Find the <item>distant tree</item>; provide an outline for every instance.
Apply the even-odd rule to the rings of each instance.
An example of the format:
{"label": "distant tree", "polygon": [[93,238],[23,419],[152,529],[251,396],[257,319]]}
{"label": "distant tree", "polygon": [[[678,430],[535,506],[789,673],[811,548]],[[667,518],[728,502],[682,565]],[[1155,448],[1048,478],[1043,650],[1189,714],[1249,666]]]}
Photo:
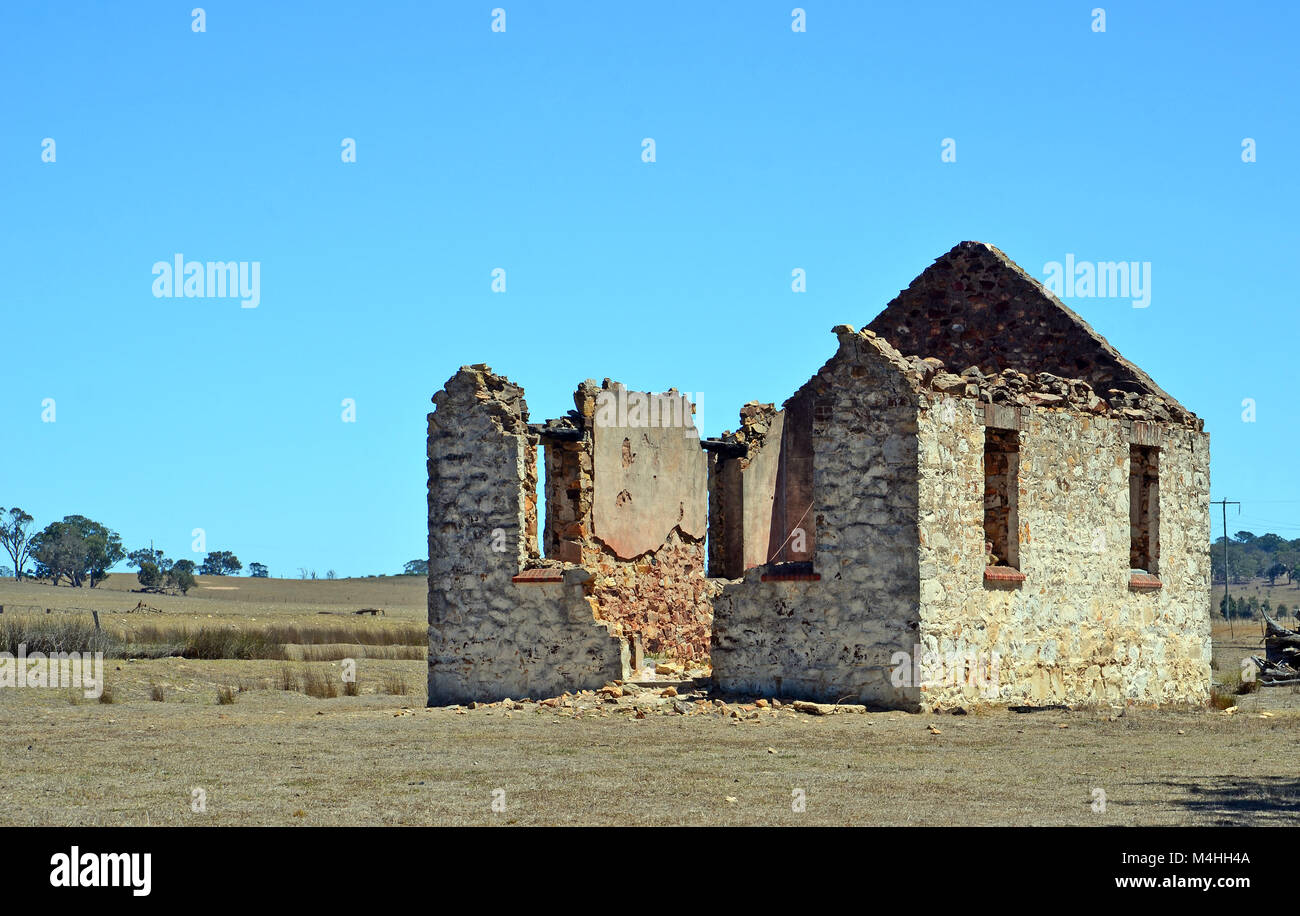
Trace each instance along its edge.
{"label": "distant tree", "polygon": [[70,585],[79,585],[84,573],[85,542],[75,532],[50,528],[37,533],[33,539],[33,558],[35,562],[35,577],[42,579],[48,579],[52,585],[58,585],[63,578],[68,578]]}
{"label": "distant tree", "polygon": [[335,580],[337,577],[335,570],[331,569],[326,572],[326,579],[331,580]]}
{"label": "distant tree", "polygon": [[47,526],[32,539],[31,555],[37,562],[38,574],[56,584],[65,577],[73,587],[79,587],[86,582],[93,588],[109,576],[108,569],[126,556],[120,536],[102,524],[82,516],[72,515]]}
{"label": "distant tree", "polygon": [[407,562],[404,566],[403,575],[421,575],[428,576],[428,559],[416,559]]}
{"label": "distant tree", "polygon": [[196,584],[194,575],[195,565],[192,560],[184,559],[173,564],[166,574],[166,583],[169,587],[178,589],[183,595]]}
{"label": "distant tree", "polygon": [[145,548],[141,548],[127,554],[126,559],[127,566],[137,568],[141,567],[146,562],[154,564],[162,574],[167,572],[174,563],[166,557],[163,551]]}
{"label": "distant tree", "polygon": [[310,579],[315,581],[318,577],[316,572],[313,568],[310,572]]}
{"label": "distant tree", "polygon": [[31,541],[34,535],[28,530],[34,518],[17,506],[8,510],[8,514],[0,507],[0,544],[10,556],[14,565],[12,571],[5,574],[14,576],[16,581],[22,578],[25,564],[31,557]]}
{"label": "distant tree", "polygon": [[199,574],[216,576],[235,575],[243,568],[237,557],[230,551],[209,552],[198,570]]}
{"label": "distant tree", "polygon": [[1287,541],[1279,535],[1271,533],[1267,533],[1256,538],[1254,542],[1254,546],[1271,555],[1276,555],[1279,550],[1285,549],[1288,545]]}
{"label": "distant tree", "polygon": [[1294,570],[1300,563],[1300,556],[1288,546],[1277,551],[1275,555],[1277,562],[1283,567],[1284,573],[1287,577],[1288,584],[1294,583]]}
{"label": "distant tree", "polygon": [[13,571],[9,566],[0,565],[0,578],[7,577],[13,575]]}
{"label": "distant tree", "polygon": [[268,568],[264,565],[258,562],[254,562],[249,565],[250,572],[250,576],[256,578],[265,578],[269,577]]}
{"label": "distant tree", "polygon": [[164,574],[157,564],[149,560],[143,560],[139,565],[137,576],[139,583],[146,588],[158,588],[164,583]]}
{"label": "distant tree", "polygon": [[176,587],[178,578],[183,578],[181,570],[188,576],[191,586],[193,582],[193,562],[189,560],[175,562],[166,557],[163,551],[149,548],[142,548],[128,553],[126,560],[127,565],[138,568],[137,579],[145,589],[160,589],[164,587]]}
{"label": "distant tree", "polygon": [[1288,573],[1287,567],[1280,562],[1275,562],[1266,568],[1265,574],[1269,580],[1269,585],[1273,586],[1277,577]]}
{"label": "distant tree", "polygon": [[309,574],[307,569],[299,567],[299,580],[305,580],[309,578]]}

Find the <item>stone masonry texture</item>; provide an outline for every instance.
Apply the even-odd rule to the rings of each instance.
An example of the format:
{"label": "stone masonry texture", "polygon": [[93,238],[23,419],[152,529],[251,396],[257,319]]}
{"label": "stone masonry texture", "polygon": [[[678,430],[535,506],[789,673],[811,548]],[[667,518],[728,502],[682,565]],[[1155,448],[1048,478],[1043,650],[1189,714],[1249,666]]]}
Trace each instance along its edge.
{"label": "stone masonry texture", "polygon": [[[521,389],[482,366],[465,367],[438,393],[429,425],[430,511],[430,704],[581,689],[626,675],[629,643],[640,639],[649,653],[712,663],[712,682],[722,691],[919,710],[1025,704],[1205,703],[1210,685],[1209,542],[1209,442],[1201,421],[1001,252],[983,243],[963,242],[938,259],[861,331],[840,324],[831,359],[782,405],[747,403],[738,429],[702,443],[694,429],[597,420],[598,404],[631,393],[612,382],[581,384],[569,416],[530,426]],[[546,513],[538,552],[538,447],[544,453]],[[533,584],[512,581],[525,569]]]}
{"label": "stone masonry texture", "polygon": [[[546,435],[548,479],[554,467],[558,485],[549,487],[544,541],[558,559],[577,564],[593,573],[591,590],[599,617],[626,639],[641,638],[646,653],[689,661],[707,660],[710,644],[712,595],[719,586],[707,579],[706,537],[708,466],[688,404],[678,393],[628,392],[623,385],[606,380],[600,385],[588,380],[575,393],[575,410],[565,425],[552,420],[548,427],[580,434],[575,440]],[[654,396],[665,409],[652,426],[638,408]]]}
{"label": "stone masonry texture", "polygon": [[428,456],[429,484],[429,654],[428,703],[435,705],[557,694],[565,690],[600,686],[625,674],[627,645],[596,619],[588,596],[590,575],[579,569],[556,569],[563,580],[557,583],[515,583],[511,579],[536,557],[536,436],[529,431],[522,389],[482,365],[463,367],[433,399],[437,409],[429,415]]}

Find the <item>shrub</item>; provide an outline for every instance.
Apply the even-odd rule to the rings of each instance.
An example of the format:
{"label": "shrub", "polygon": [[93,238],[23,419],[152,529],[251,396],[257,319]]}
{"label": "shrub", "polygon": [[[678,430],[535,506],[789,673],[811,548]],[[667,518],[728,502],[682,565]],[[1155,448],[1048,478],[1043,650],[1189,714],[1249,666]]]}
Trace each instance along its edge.
{"label": "shrub", "polygon": [[288,665],[283,665],[280,670],[279,675],[279,689],[286,691],[298,691],[300,688],[300,682],[294,670]]}
{"label": "shrub", "polygon": [[163,688],[157,684],[152,684],[150,690],[150,700],[157,702],[165,702],[165,694]]}
{"label": "shrub", "polygon": [[217,695],[217,703],[220,705],[230,705],[235,703],[235,692],[229,685],[224,685],[218,688]]}
{"label": "shrub", "polygon": [[1236,699],[1234,694],[1223,690],[1218,687],[1214,687],[1211,691],[1210,698],[1210,706],[1215,709],[1222,710],[1230,707],[1236,705]]}
{"label": "shrub", "polygon": [[141,586],[148,588],[156,588],[162,585],[163,581],[163,574],[156,563],[149,561],[143,561],[140,565],[137,574],[137,578]]}
{"label": "shrub", "polygon": [[303,680],[303,690],[309,696],[320,699],[337,697],[339,693],[338,686],[334,678],[308,666],[304,671]]}
{"label": "shrub", "polygon": [[409,688],[402,674],[398,672],[389,672],[385,677],[383,683],[384,692],[391,695],[398,695],[403,696],[409,694]]}
{"label": "shrub", "polygon": [[247,660],[252,659],[281,659],[285,657],[283,646],[269,637],[266,632],[220,628],[202,628],[187,635],[182,653],[185,658],[210,660],[221,659]]}
{"label": "shrub", "polygon": [[6,615],[0,619],[0,650],[17,655],[20,645],[25,644],[27,653],[40,652],[48,655],[63,652],[102,652],[106,655],[113,654],[117,646],[106,632],[96,629],[91,622],[78,615]]}

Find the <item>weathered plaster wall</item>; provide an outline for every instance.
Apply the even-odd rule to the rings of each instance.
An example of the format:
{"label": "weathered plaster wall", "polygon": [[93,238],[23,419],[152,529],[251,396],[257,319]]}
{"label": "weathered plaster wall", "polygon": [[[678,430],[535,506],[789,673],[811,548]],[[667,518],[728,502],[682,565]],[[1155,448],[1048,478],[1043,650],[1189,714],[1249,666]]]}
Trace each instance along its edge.
{"label": "weathered plaster wall", "polygon": [[[1130,589],[1130,422],[1048,408],[1021,408],[1018,523],[1020,584],[985,584],[983,538],[983,405],[969,399],[937,396],[919,418],[920,499],[921,656],[950,663],[930,670],[927,679],[938,682],[922,689],[922,706],[967,706],[982,703],[1040,705],[1103,702],[1201,703],[1207,699],[1210,679],[1208,436],[1185,426],[1165,425],[1160,460],[1160,590]],[[973,662],[970,678],[961,670],[963,657]]]}
{"label": "weathered plaster wall", "polygon": [[[592,519],[594,535],[620,559],[631,560],[660,547],[675,529],[695,541],[704,541],[706,531],[707,463],[694,422],[658,426],[633,425],[636,415],[621,415],[619,409],[602,410],[599,402],[591,428],[593,477]],[[604,396],[612,404],[635,399],[675,405],[669,418],[691,418],[689,401],[674,393],[653,398],[645,392],[627,392],[623,385],[613,385]]]}
{"label": "weathered plaster wall", "polygon": [[710,574],[730,578],[740,578],[746,569],[770,563],[810,562],[815,552],[816,528],[812,512],[813,456],[812,452],[813,396],[803,391],[788,400],[783,409],[777,411],[772,404],[747,403],[740,412],[741,427],[735,434],[725,433],[721,441],[740,450],[715,454],[710,471]]}
{"label": "weathered plaster wall", "polygon": [[591,591],[599,618],[629,640],[640,634],[646,653],[688,660],[707,659],[712,619],[711,597],[718,587],[708,581],[704,539],[707,533],[708,460],[700,444],[689,401],[677,393],[630,392],[620,384],[606,380],[601,386],[588,380],[575,393],[576,411],[567,424],[569,439],[547,436],[547,514],[544,539],[550,556],[580,565],[594,572]]}
{"label": "weathered plaster wall", "polygon": [[[733,574],[740,577],[746,569],[768,563],[773,549],[784,539],[784,499],[778,501],[778,479],[783,461],[783,443],[786,412],[782,409],[766,418],[764,426],[765,438],[751,445],[748,457],[734,460],[739,476],[741,558],[743,566]],[[778,517],[778,505],[782,509]]]}
{"label": "weathered plaster wall", "polygon": [[428,703],[435,705],[527,695],[553,695],[568,690],[597,687],[624,674],[627,646],[596,620],[583,583],[591,578],[584,570],[567,570],[564,583],[516,584],[511,578],[536,559],[536,437],[529,432],[523,390],[483,365],[463,367],[433,399],[437,409],[428,417],[429,599]]}
{"label": "weathered plaster wall", "polygon": [[815,572],[820,581],[762,581],[763,568],[748,569],[742,582],[728,585],[714,601],[713,677],[720,689],[826,700],[844,699],[914,709],[919,697],[914,687],[893,685],[890,675],[893,652],[909,649],[916,639],[918,622],[917,516],[917,391],[900,368],[901,358],[887,343],[840,326],[838,352],[795,397],[808,398],[812,408],[811,437],[813,508],[809,514],[816,536]]}
{"label": "weathered plaster wall", "polygon": [[813,432],[816,397],[806,389],[788,400],[784,406],[780,434],[780,460],[775,485],[775,496],[766,547],[754,560],[760,563],[811,562],[816,552],[815,501],[813,497],[814,480]]}

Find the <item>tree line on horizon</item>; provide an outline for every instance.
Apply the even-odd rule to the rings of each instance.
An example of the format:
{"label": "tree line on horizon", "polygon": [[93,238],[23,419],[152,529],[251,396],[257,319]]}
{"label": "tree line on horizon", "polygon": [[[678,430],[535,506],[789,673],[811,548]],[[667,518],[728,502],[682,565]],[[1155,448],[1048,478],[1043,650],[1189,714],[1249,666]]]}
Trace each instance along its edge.
{"label": "tree line on horizon", "polygon": [[[235,576],[243,570],[243,565],[232,551],[209,551],[201,564],[187,559],[172,561],[159,550],[144,548],[126,552],[119,534],[101,523],[80,515],[70,515],[37,531],[32,530],[35,518],[20,508],[0,509],[0,545],[12,560],[12,567],[0,567],[0,575],[20,580],[25,577],[73,587],[95,587],[110,576],[111,567],[124,560],[137,571],[137,579],[145,589],[173,588],[184,592],[194,585],[194,575]],[[1244,530],[1226,538],[1222,535],[1211,544],[1212,581],[1218,585],[1224,582],[1224,545],[1227,541],[1227,567],[1232,583],[1239,584],[1254,578],[1267,578],[1271,586],[1284,576],[1288,585],[1300,582],[1300,538],[1289,540],[1272,533],[1257,535]],[[428,559],[406,561],[400,576],[427,576]],[[256,562],[249,564],[249,575],[254,578],[269,578],[268,566]],[[315,570],[299,569],[299,579],[316,579]],[[1234,616],[1242,612],[1235,606],[1227,611]],[[336,579],[332,569],[325,578]]]}
{"label": "tree line on horizon", "polygon": [[[183,594],[195,585],[195,575],[237,575],[244,567],[232,551],[211,551],[200,564],[188,559],[172,561],[161,550],[142,548],[127,553],[119,534],[101,523],[80,515],[69,515],[38,530],[33,530],[35,518],[19,507],[0,508],[0,544],[14,565],[4,571],[18,582],[22,579],[48,580],[54,587],[64,582],[71,587],[95,587],[112,575],[108,570],[121,561],[136,569],[137,580],[146,591],[177,590]],[[264,564],[252,563],[249,570],[253,577],[266,577],[268,573]],[[33,567],[27,574],[28,563]]]}
{"label": "tree line on horizon", "polygon": [[1300,538],[1289,540],[1272,533],[1257,536],[1251,532],[1242,530],[1230,537],[1221,536],[1213,542],[1211,552],[1211,568],[1213,581],[1220,584],[1224,582],[1225,540],[1227,548],[1227,567],[1232,583],[1243,583],[1253,578],[1267,578],[1270,585],[1275,585],[1278,578],[1285,576],[1288,585],[1300,580]]}

